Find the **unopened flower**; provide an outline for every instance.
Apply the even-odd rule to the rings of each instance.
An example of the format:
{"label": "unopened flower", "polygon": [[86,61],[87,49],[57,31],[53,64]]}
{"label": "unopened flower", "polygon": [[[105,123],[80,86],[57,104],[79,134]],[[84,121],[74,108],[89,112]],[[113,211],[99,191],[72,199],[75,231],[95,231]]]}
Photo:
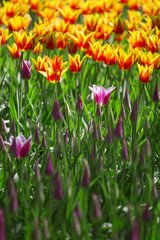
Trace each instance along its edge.
{"label": "unopened flower", "polygon": [[45,172],[47,176],[52,176],[54,172],[54,169],[51,156],[49,153],[48,156],[46,168]]}
{"label": "unopened flower", "polygon": [[153,100],[154,102],[158,102],[160,99],[158,91],[158,83],[157,81],[156,85],[153,96]]}
{"label": "unopened flower", "polygon": [[31,65],[30,60],[26,61],[28,60],[22,60],[22,67],[21,74],[21,78],[26,79],[30,79],[31,77]]}
{"label": "unopened flower", "polygon": [[52,111],[52,115],[55,121],[59,121],[63,119],[63,115],[60,108],[59,101],[55,99],[54,102],[53,110]]}
{"label": "unopened flower", "polygon": [[55,176],[55,191],[54,196],[56,200],[61,200],[63,197],[63,192],[61,180],[59,176],[59,175],[58,171]]}
{"label": "unopened flower", "polygon": [[128,158],[128,153],[126,143],[126,142],[123,138],[123,146],[121,155],[122,159],[127,160]]}
{"label": "unopened flower", "polygon": [[149,209],[149,203],[147,203],[147,204],[142,215],[143,219],[145,222],[149,222],[151,218],[151,213]]}
{"label": "unopened flower", "polygon": [[111,92],[117,87],[113,87],[113,86],[107,89],[107,91],[104,87],[100,86],[98,87],[95,85],[92,86],[94,87],[89,87],[89,88],[93,93],[95,97],[96,105],[99,102],[101,106],[104,105],[106,105],[108,103],[110,96]]}
{"label": "unopened flower", "polygon": [[90,172],[89,167],[86,163],[85,165],[84,174],[82,180],[82,185],[85,187],[89,187],[90,183]]}
{"label": "unopened flower", "polygon": [[117,123],[117,124],[115,128],[114,135],[116,138],[122,138],[123,136],[123,129],[122,122],[122,118],[120,115]]}
{"label": "unopened flower", "polygon": [[21,134],[18,134],[20,135],[16,137],[14,136],[10,136],[9,141],[10,139],[10,142],[6,142],[4,143],[10,146],[10,153],[11,153],[15,154],[15,158],[25,158],[29,153],[31,146],[31,142],[32,138],[31,134],[28,139],[24,139],[26,138]]}
{"label": "unopened flower", "polygon": [[76,107],[76,111],[80,112],[83,111],[83,105],[81,97],[81,94],[80,94],[77,101]]}

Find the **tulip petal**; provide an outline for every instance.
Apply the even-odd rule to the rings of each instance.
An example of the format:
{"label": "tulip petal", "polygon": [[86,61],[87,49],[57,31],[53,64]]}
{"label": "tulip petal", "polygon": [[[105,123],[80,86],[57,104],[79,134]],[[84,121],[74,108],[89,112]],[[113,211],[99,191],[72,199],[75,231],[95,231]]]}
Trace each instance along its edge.
{"label": "tulip petal", "polygon": [[32,137],[31,135],[28,139],[23,145],[20,150],[20,156],[21,158],[25,158],[28,154],[30,150],[31,146],[31,141]]}

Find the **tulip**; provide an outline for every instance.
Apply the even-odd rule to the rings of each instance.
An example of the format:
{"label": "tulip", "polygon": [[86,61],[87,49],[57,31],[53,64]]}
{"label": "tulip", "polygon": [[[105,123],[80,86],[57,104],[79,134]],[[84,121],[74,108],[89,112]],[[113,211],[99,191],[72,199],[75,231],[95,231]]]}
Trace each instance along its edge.
{"label": "tulip", "polygon": [[25,138],[22,134],[18,134],[20,135],[16,137],[14,136],[10,136],[9,140],[11,141],[9,142],[3,142],[6,144],[10,146],[10,153],[11,153],[15,154],[15,158],[25,158],[29,153],[31,146],[31,142],[32,138],[31,134],[28,139],[25,139]]}
{"label": "tulip", "polygon": [[60,108],[59,101],[55,99],[54,102],[53,110],[52,111],[52,115],[55,121],[59,121],[63,119],[63,115]]}
{"label": "tulip", "polygon": [[31,78],[31,64],[30,60],[26,61],[28,60],[22,60],[22,64],[21,77],[22,79],[26,79],[27,80]]}

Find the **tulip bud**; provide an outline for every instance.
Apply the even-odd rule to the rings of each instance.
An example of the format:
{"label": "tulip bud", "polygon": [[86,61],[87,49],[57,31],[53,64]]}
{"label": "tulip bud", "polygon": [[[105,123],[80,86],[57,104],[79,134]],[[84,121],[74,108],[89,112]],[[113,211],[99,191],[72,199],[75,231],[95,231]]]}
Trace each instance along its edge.
{"label": "tulip bud", "polygon": [[36,160],[35,163],[35,176],[36,180],[40,181],[41,179],[41,175],[38,163],[38,160]]}
{"label": "tulip bud", "polygon": [[114,135],[116,138],[122,138],[123,136],[123,129],[122,122],[122,118],[120,115],[117,123],[117,124],[115,128]]}
{"label": "tulip bud", "polygon": [[45,172],[47,176],[52,176],[54,173],[54,169],[51,156],[52,155],[48,154],[48,158]]}
{"label": "tulip bud", "polygon": [[39,223],[38,219],[35,219],[34,222],[34,230],[32,236],[32,240],[41,240],[41,235],[40,230]]}
{"label": "tulip bud", "polygon": [[94,139],[98,139],[98,132],[96,124],[96,122],[94,122],[94,126],[92,134],[92,136]]}
{"label": "tulip bud", "polygon": [[6,148],[2,137],[0,133],[0,153],[2,149],[3,150],[6,151],[7,149]]}
{"label": "tulip bud", "polygon": [[82,214],[79,206],[79,202],[77,200],[76,204],[76,208],[75,206],[74,212],[76,213],[79,220],[82,218]]}
{"label": "tulip bud", "polygon": [[73,211],[72,214],[73,218],[73,222],[74,228],[77,234],[79,235],[81,232],[81,228],[78,217],[75,211]]}
{"label": "tulip bud", "polygon": [[72,115],[71,112],[71,111],[68,104],[66,100],[65,99],[65,104],[66,114],[69,119]]}
{"label": "tulip bud", "polygon": [[109,125],[107,134],[105,140],[105,144],[109,144],[107,143],[112,144],[113,142],[112,134],[111,127],[111,126]]}
{"label": "tulip bud", "polygon": [[81,97],[81,94],[80,94],[77,101],[76,107],[76,111],[79,112],[83,111],[83,105]]}
{"label": "tulip bud", "polygon": [[126,143],[126,142],[123,138],[123,146],[121,155],[122,159],[127,160],[128,160],[128,153]]}
{"label": "tulip bud", "polygon": [[132,227],[131,232],[131,240],[140,240],[140,230],[139,229],[138,220],[135,220]]}
{"label": "tulip bud", "polygon": [[125,105],[129,107],[130,106],[130,102],[128,93],[128,89],[126,87],[125,96],[123,102]]}
{"label": "tulip bud", "polygon": [[137,120],[137,99],[134,103],[130,117],[130,120],[136,122]]}
{"label": "tulip bud", "polygon": [[98,101],[97,106],[96,115],[99,119],[102,115],[102,113],[100,103]]}
{"label": "tulip bud", "polygon": [[13,140],[12,145],[10,147],[10,151],[8,151],[12,154],[17,155],[17,150],[16,137],[14,137]]}
{"label": "tulip bud", "polygon": [[92,120],[91,120],[88,127],[88,132],[90,132],[91,131],[93,126],[92,125]]}
{"label": "tulip bud", "polygon": [[16,133],[16,127],[14,117],[13,120],[11,124],[10,131],[8,132],[12,133]]}
{"label": "tulip bud", "polygon": [[60,108],[59,101],[55,99],[54,102],[53,110],[52,111],[52,115],[55,121],[59,121],[63,119],[63,115]]}
{"label": "tulip bud", "polygon": [[48,222],[47,218],[45,218],[43,219],[44,229],[44,233],[45,239],[49,239],[50,237],[50,233],[49,229]]}
{"label": "tulip bud", "polygon": [[94,165],[96,162],[96,156],[94,148],[94,146],[91,146],[91,152],[90,159],[91,157],[91,161]]}
{"label": "tulip bud", "polygon": [[35,129],[34,141],[35,143],[39,143],[40,141],[40,136],[38,126],[39,125],[35,124],[36,130]]}
{"label": "tulip bud", "polygon": [[147,222],[149,222],[151,218],[151,213],[149,209],[149,204],[148,202],[145,208],[142,216],[144,221]]}
{"label": "tulip bud", "polygon": [[157,82],[154,92],[153,96],[153,100],[154,102],[158,102],[160,99],[158,91],[158,82]]}
{"label": "tulip bud", "polygon": [[90,183],[90,179],[89,175],[90,175],[89,167],[87,164],[85,165],[84,174],[82,180],[82,185],[87,188],[88,186],[89,188]]}
{"label": "tulip bud", "polygon": [[54,185],[55,183],[55,191],[54,196],[56,200],[61,200],[63,197],[63,192],[61,180],[59,176],[59,175],[58,171],[55,176]]}
{"label": "tulip bud", "polygon": [[43,130],[43,134],[41,146],[44,148],[47,148],[47,143],[44,132]]}
{"label": "tulip bud", "polygon": [[151,156],[151,148],[150,144],[149,139],[150,138],[146,137],[146,141],[145,148],[146,151],[145,152],[147,156]]}
{"label": "tulip bud", "polygon": [[122,102],[121,115],[123,118],[126,118],[126,115],[123,103]]}
{"label": "tulip bud", "polygon": [[7,127],[5,122],[3,118],[1,118],[2,121],[1,132],[7,132]]}
{"label": "tulip bud", "polygon": [[27,80],[31,78],[31,65],[30,60],[26,61],[28,60],[22,60],[22,64],[21,77],[23,79],[27,79]]}
{"label": "tulip bud", "polygon": [[92,198],[93,204],[92,208],[93,210],[93,217],[97,220],[101,219],[102,215],[100,201],[98,195],[94,194],[92,194]]}
{"label": "tulip bud", "polygon": [[5,226],[5,222],[3,214],[3,212],[0,208],[0,239],[2,240],[6,240],[6,233]]}

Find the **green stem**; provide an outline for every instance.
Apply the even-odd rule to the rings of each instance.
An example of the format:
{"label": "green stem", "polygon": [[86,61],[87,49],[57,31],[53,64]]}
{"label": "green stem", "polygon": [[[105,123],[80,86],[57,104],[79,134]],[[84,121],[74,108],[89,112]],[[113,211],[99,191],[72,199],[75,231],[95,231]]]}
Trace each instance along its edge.
{"label": "green stem", "polygon": [[27,100],[28,86],[28,82],[29,81],[25,80],[25,132],[27,136]]}

